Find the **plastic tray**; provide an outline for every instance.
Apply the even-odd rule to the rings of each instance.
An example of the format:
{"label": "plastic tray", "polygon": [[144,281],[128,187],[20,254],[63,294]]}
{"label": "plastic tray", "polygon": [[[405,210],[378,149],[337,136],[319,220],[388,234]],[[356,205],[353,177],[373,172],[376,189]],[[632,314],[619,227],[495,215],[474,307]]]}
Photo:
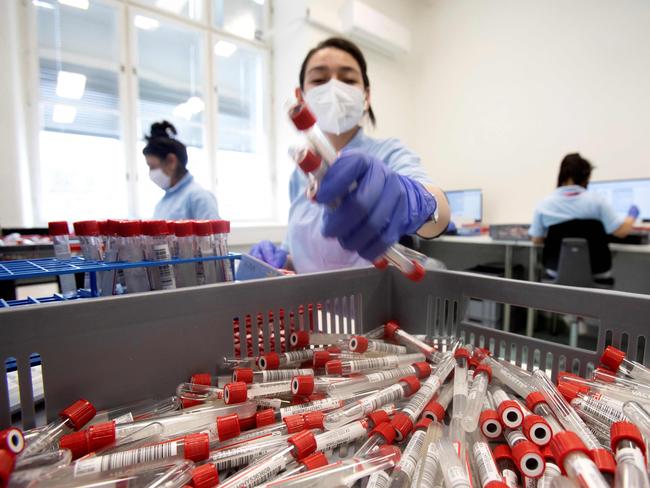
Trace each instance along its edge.
{"label": "plastic tray", "polygon": [[[630,357],[648,364],[650,348],[645,348],[650,297],[609,291],[572,288],[447,271],[430,271],[422,282],[412,283],[393,269],[381,271],[369,268],[173,290],[17,308],[0,312],[0,359],[16,358],[23,424],[25,428],[35,425],[34,398],[30,373],[30,354],[41,354],[45,405],[48,420],[80,396],[88,399],[100,408],[145,398],[168,396],[193,373],[201,371],[216,372],[224,356],[252,355],[271,350],[281,351],[292,328],[358,333],[394,318],[408,331],[433,335],[456,334],[475,344],[487,346],[499,355],[531,369],[536,364],[554,374],[565,368],[583,374],[596,363],[605,344],[626,342]],[[584,350],[479,326],[463,320],[470,297],[600,319],[598,351]],[[5,375],[0,375],[0,428],[11,424]]]}

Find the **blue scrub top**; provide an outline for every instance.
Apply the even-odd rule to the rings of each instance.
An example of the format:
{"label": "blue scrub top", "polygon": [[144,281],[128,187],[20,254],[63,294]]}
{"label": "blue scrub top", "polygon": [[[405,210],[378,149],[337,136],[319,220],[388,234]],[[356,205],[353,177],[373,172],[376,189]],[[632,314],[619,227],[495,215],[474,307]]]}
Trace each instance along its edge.
{"label": "blue scrub top", "polygon": [[539,203],[534,211],[533,220],[528,233],[533,237],[545,237],[550,226],[575,219],[585,219],[600,220],[609,235],[624,223],[624,218],[616,214],[614,208],[600,195],[577,185],[570,185],[557,188],[554,192]]}
{"label": "blue scrub top", "polygon": [[217,201],[213,194],[194,181],[193,177],[188,171],[178,183],[169,189],[165,190],[165,194],[155,207],[153,219],[176,220],[214,220],[219,219]]}
{"label": "blue scrub top", "polygon": [[[367,266],[371,264],[356,253],[343,249],[336,238],[324,238],[321,233],[321,226],[325,207],[309,200],[306,195],[308,180],[302,171],[295,169],[290,180],[290,206],[287,236],[283,246],[291,254],[294,266],[298,273],[321,271],[345,268]],[[364,134],[360,128],[353,138],[342,150],[360,150],[381,160],[396,172],[424,184],[431,183],[421,164],[420,158],[396,139],[373,139]]]}

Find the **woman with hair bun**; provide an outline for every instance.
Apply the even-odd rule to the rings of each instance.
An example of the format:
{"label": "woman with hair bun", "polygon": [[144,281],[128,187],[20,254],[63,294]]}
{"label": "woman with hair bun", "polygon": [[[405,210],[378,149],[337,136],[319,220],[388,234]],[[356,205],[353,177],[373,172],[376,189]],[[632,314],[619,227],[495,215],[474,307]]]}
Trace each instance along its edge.
{"label": "woman with hair bun", "polygon": [[165,191],[165,195],[156,205],[153,218],[169,220],[202,220],[219,219],[217,201],[213,194],[199,185],[187,169],[188,156],[186,146],[176,138],[177,132],[174,126],[167,121],[153,123],[150,130],[150,135],[146,137],[147,144],[143,150],[143,154],[149,167],[149,177],[158,186]]}

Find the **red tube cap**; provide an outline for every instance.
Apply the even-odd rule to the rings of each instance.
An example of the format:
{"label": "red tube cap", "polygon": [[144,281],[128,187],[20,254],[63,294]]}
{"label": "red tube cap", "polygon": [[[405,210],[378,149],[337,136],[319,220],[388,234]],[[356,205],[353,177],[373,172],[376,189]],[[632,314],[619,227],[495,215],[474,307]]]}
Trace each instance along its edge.
{"label": "red tube cap", "polygon": [[8,451],[4,450],[0,450],[0,486],[3,488],[8,486],[10,476],[14,469],[15,463],[15,456]]}
{"label": "red tube cap", "polygon": [[596,449],[591,451],[591,457],[601,473],[614,475],[616,468],[616,463],[612,454],[604,448]]}
{"label": "red tube cap", "polygon": [[352,352],[362,353],[366,351],[369,343],[368,339],[362,336],[353,336],[349,342],[349,347]]}
{"label": "red tube cap", "polygon": [[192,236],[194,232],[193,225],[192,221],[186,220],[181,221],[176,221],[174,224],[174,232],[177,237],[187,237]]}
{"label": "red tube cap", "polygon": [[296,331],[291,334],[290,339],[290,344],[292,348],[304,348],[310,345],[310,336],[309,332],[302,330]]}
{"label": "red tube cap", "polygon": [[84,430],[65,435],[62,436],[59,441],[59,449],[67,449],[71,451],[73,461],[88,454],[90,451],[88,440],[88,431]]}
{"label": "red tube cap", "polygon": [[195,235],[200,236],[208,236],[212,234],[212,226],[209,220],[193,220],[193,226]]}
{"label": "red tube cap", "polygon": [[431,368],[428,362],[418,362],[417,363],[413,363],[411,366],[415,369],[416,373],[416,376],[420,379],[424,379],[429,377],[431,373]]}
{"label": "red tube cap", "polygon": [[239,422],[240,428],[241,431],[245,431],[253,429],[256,427],[256,417],[255,415],[243,418],[239,418]]}
{"label": "red tube cap", "polygon": [[124,237],[129,237],[140,236],[142,233],[142,224],[140,220],[128,221],[124,220],[119,222],[117,231],[119,236]]}
{"label": "red tube cap", "polygon": [[116,429],[114,421],[110,421],[91,425],[88,430],[88,443],[89,453],[110,445],[114,443],[116,439]]}
{"label": "red tube cap", "polygon": [[413,429],[413,423],[409,416],[401,412],[397,412],[391,421],[391,424],[396,432],[396,440],[400,442],[405,439],[406,439]]}
{"label": "red tube cap", "polygon": [[184,457],[195,462],[199,462],[205,460],[209,457],[209,437],[207,433],[197,433],[184,436]]}
{"label": "red tube cap", "polygon": [[221,442],[231,439],[240,435],[241,429],[238,415],[234,412],[233,414],[217,417],[216,421],[216,425],[218,437]]}
{"label": "red tube cap", "polygon": [[514,459],[510,447],[506,444],[499,444],[492,450],[492,454],[495,461],[496,462],[503,459],[511,460],[514,464]]}
{"label": "red tube cap", "polygon": [[555,459],[553,454],[550,448],[550,445],[545,445],[541,450],[542,454],[547,462],[549,461],[555,463]]}
{"label": "red tube cap", "polygon": [[593,373],[593,378],[603,382],[612,383],[615,381],[615,377],[616,373],[608,368],[600,367],[596,367]]}
{"label": "red tube cap", "polygon": [[481,372],[483,372],[487,374],[488,378],[488,382],[491,382],[492,376],[492,371],[490,366],[483,363],[481,363],[476,367],[475,372],[475,377]]}
{"label": "red tube cap", "polygon": [[543,403],[547,403],[543,395],[540,391],[535,391],[528,394],[526,398],[526,405],[529,410],[533,411],[538,404]]}
{"label": "red tube cap", "polygon": [[298,161],[298,165],[303,172],[307,174],[315,171],[321,166],[322,160],[315,152],[310,149],[306,149],[302,155],[302,160]]}
{"label": "red tube cap", "polygon": [[557,386],[558,391],[562,394],[565,399],[569,402],[577,397],[581,390],[578,386],[568,382],[564,381],[560,381]]}
{"label": "red tube cap", "polygon": [[224,385],[224,402],[229,405],[232,404],[242,403],[246,401],[247,397],[247,384],[243,382],[235,382]]}
{"label": "red tube cap", "polygon": [[626,355],[624,352],[610,345],[606,347],[600,359],[601,363],[613,371],[617,371],[619,368]]}
{"label": "red tube cap", "polygon": [[142,222],[142,231],[144,235],[151,236],[162,236],[169,235],[169,227],[166,220],[149,220]]}
{"label": "red tube cap", "polygon": [[0,450],[6,450],[15,455],[19,454],[25,448],[25,443],[23,433],[18,429],[13,427],[0,431]]}
{"label": "red tube cap", "polygon": [[424,267],[418,262],[414,260],[411,260],[413,267],[411,271],[405,275],[408,279],[412,281],[417,282],[421,281],[426,275],[426,271]]}
{"label": "red tube cap", "polygon": [[236,368],[233,372],[233,382],[243,382],[248,384],[253,383],[254,373],[252,368]]}
{"label": "red tube cap", "polygon": [[195,468],[192,474],[192,486],[195,488],[211,488],[217,486],[219,483],[219,476],[218,471],[215,465],[211,463],[208,463]]}
{"label": "red tube cap", "polygon": [[229,234],[231,229],[230,225],[230,221],[224,220],[210,220],[211,225],[213,234]]}
{"label": "red tube cap", "polygon": [[274,352],[263,355],[259,359],[258,365],[261,369],[266,370],[274,370],[279,368],[279,363],[280,363],[278,354]]}
{"label": "red tube cap", "polygon": [[198,385],[211,386],[212,380],[211,375],[208,373],[198,373],[193,375],[192,375],[190,379],[190,383]]}
{"label": "red tube cap", "polygon": [[189,398],[181,398],[181,404],[183,409],[188,408],[195,406],[200,405],[204,403],[202,400],[198,400]]}
{"label": "red tube cap", "polygon": [[589,457],[590,453],[578,436],[578,435],[571,431],[563,431],[554,435],[549,445],[550,445],[551,452],[558,465],[563,473],[566,474],[564,467],[564,460],[567,455],[573,452],[581,452]]}
{"label": "red tube cap", "polygon": [[386,444],[392,444],[396,436],[395,430],[389,421],[385,421],[375,426],[371,432],[370,431],[370,435],[377,434],[381,436],[384,440]]}
{"label": "red tube cap", "polygon": [[367,416],[374,426],[376,426],[382,423],[390,421],[390,417],[386,411],[381,409],[372,412],[369,414]]}
{"label": "red tube cap", "polygon": [[646,454],[646,446],[642,434],[636,425],[626,421],[619,421],[613,423],[610,430],[611,444],[612,451],[616,451],[618,443],[623,440],[628,440],[637,445],[638,448],[641,449],[644,455]]}
{"label": "red tube cap", "polygon": [[314,368],[317,369],[324,367],[331,359],[331,354],[327,351],[315,351],[313,354],[313,358],[312,363]]}
{"label": "red tube cap", "polygon": [[329,375],[341,375],[342,373],[342,361],[340,360],[329,360],[325,365],[326,374]]}
{"label": "red tube cap", "polygon": [[405,396],[410,396],[416,393],[420,388],[420,381],[416,376],[412,375],[413,376],[408,376],[400,379],[399,382],[402,382],[408,384],[408,391]]}
{"label": "red tube cap", "polygon": [[509,485],[502,481],[498,481],[494,480],[493,481],[489,481],[485,486],[484,488],[509,488]]}
{"label": "red tube cap", "polygon": [[289,115],[296,128],[300,131],[303,131],[308,129],[316,124],[316,117],[305,104],[296,104],[290,111]]}
{"label": "red tube cap", "polygon": [[545,468],[545,461],[538,447],[530,441],[520,441],[511,449],[512,455],[521,473],[527,477],[535,479],[542,476]]}
{"label": "red tube cap", "polygon": [[541,447],[548,445],[553,435],[552,430],[546,420],[538,415],[532,414],[525,417],[522,423],[522,433],[532,442]]}
{"label": "red tube cap", "polygon": [[390,340],[394,340],[396,331],[400,328],[399,324],[395,321],[390,321],[385,324],[384,329],[384,336],[385,338]]}
{"label": "red tube cap", "polygon": [[54,222],[49,222],[48,225],[49,234],[52,236],[67,235],[69,234],[69,230],[67,221],[56,221]]}
{"label": "red tube cap", "polygon": [[96,409],[90,402],[84,399],[79,399],[71,405],[63,410],[59,415],[60,417],[68,420],[75,430],[79,430],[91,420],[96,415]]}
{"label": "red tube cap", "polygon": [[98,222],[95,220],[88,220],[84,221],[73,222],[73,226],[76,236],[98,236],[100,235]]}
{"label": "red tube cap", "polygon": [[414,429],[417,430],[426,430],[433,421],[432,419],[428,418],[421,418],[415,425]]}
{"label": "red tube cap", "polygon": [[497,409],[497,412],[504,426],[511,429],[516,429],[523,423],[523,414],[518,403],[513,400],[507,400],[500,403]]}
{"label": "red tube cap", "polygon": [[288,443],[294,446],[293,454],[296,459],[303,459],[315,452],[317,447],[317,443],[314,435],[310,430],[305,430],[294,435],[287,440]]}
{"label": "red tube cap", "polygon": [[308,471],[311,470],[326,466],[330,463],[324,453],[320,452],[316,452],[299,461],[303,464]]}
{"label": "red tube cap", "polygon": [[454,358],[458,359],[461,358],[465,358],[467,361],[470,357],[470,353],[466,348],[462,347],[457,349],[454,352]]}
{"label": "red tube cap", "polygon": [[256,428],[260,428],[266,426],[274,424],[276,421],[275,414],[275,410],[272,408],[268,408],[258,412],[257,412],[255,417],[256,423]]}
{"label": "red tube cap", "polygon": [[324,430],[324,423],[323,425],[324,417],[324,413],[321,411],[316,411],[312,412],[309,412],[303,415],[304,420],[306,429],[315,429]]}
{"label": "red tube cap", "polygon": [[287,432],[290,434],[296,433],[305,430],[306,426],[305,425],[305,420],[303,414],[296,414],[294,415],[286,416],[283,420],[287,429]]}
{"label": "red tube cap", "polygon": [[314,376],[295,376],[291,382],[291,390],[294,395],[307,396],[311,395],[314,391]]}
{"label": "red tube cap", "polygon": [[482,411],[479,417],[479,425],[483,434],[489,439],[495,439],[501,436],[503,429],[500,421],[500,417],[495,410],[490,409]]}

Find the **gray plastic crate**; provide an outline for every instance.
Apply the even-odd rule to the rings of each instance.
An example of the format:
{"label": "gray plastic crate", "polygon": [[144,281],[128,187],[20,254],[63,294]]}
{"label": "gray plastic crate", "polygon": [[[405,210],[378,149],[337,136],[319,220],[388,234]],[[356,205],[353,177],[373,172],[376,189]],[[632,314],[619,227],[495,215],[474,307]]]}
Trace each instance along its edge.
{"label": "gray plastic crate", "polygon": [[[41,354],[47,418],[53,419],[60,410],[79,397],[87,398],[100,408],[145,398],[167,396],[193,373],[201,371],[216,372],[224,356],[233,356],[237,348],[242,355],[260,353],[260,345],[266,351],[281,349],[291,327],[303,329],[313,326],[327,331],[362,332],[391,319],[398,320],[406,331],[433,335],[456,334],[475,344],[487,346],[501,356],[532,369],[534,363],[554,374],[565,368],[584,374],[596,362],[607,342],[619,346],[624,335],[632,358],[648,363],[650,352],[645,346],[650,297],[609,291],[581,289],[510,280],[450,271],[431,271],[421,283],[411,283],[394,270],[355,269],[351,270],[201,287],[66,303],[51,304],[0,311],[0,359],[17,358],[23,424],[27,429],[36,423],[28,356],[33,353]],[[470,297],[600,319],[598,352],[583,350],[471,324],[463,319]],[[5,375],[0,375],[0,427],[10,425],[10,417]],[[233,321],[238,318],[240,335],[233,333]],[[638,345],[643,349],[643,357],[635,358]],[[245,328],[248,321],[251,341],[247,341]],[[313,321],[309,317],[309,305],[313,305]]]}

